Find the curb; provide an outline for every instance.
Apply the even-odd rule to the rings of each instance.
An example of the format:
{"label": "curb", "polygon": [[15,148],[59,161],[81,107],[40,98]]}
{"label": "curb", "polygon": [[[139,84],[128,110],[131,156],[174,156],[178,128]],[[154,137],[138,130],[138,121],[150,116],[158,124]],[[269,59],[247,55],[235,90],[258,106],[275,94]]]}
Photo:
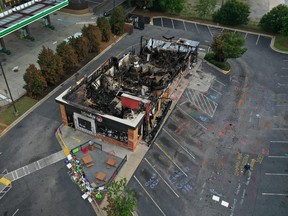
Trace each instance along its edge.
{"label": "curb", "polygon": [[[74,75],[71,76],[56,87],[43,98],[39,101],[37,103],[24,113],[17,119],[5,129],[1,132],[0,137],[0,138],[6,134],[8,132],[21,121],[38,107],[45,101],[50,97],[63,86],[69,82],[73,79],[74,79]],[[85,65],[76,72],[74,73],[80,73],[94,61],[101,57],[104,53],[105,53],[113,46],[121,40],[128,34],[126,33],[125,33],[114,42],[107,47],[100,53],[91,60]]]}
{"label": "curb", "polygon": [[272,36],[272,39],[270,44],[270,48],[276,52],[284,54],[288,54],[288,51],[284,51],[277,49],[274,45],[276,37],[274,36]]}
{"label": "curb", "polygon": [[215,69],[220,72],[226,75],[231,71],[231,69],[227,71],[223,70],[216,66],[206,60],[202,61],[206,63],[207,63],[207,64]]}

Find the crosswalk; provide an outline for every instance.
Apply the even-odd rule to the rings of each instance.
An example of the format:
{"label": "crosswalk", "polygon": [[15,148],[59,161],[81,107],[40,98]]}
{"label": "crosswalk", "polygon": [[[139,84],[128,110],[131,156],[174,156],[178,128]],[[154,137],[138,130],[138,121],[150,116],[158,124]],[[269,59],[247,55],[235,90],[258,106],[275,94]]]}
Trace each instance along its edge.
{"label": "crosswalk", "polygon": [[59,161],[65,159],[63,158],[67,158],[62,150],[60,151],[55,153],[39,160],[27,165],[8,173],[4,176],[6,178],[13,182],[19,179],[36,171],[44,168]]}
{"label": "crosswalk", "polygon": [[201,92],[193,89],[189,89],[189,87],[186,91],[186,95],[190,103],[193,105],[202,112],[206,114],[212,118],[214,115],[218,105],[217,103],[205,95]]}

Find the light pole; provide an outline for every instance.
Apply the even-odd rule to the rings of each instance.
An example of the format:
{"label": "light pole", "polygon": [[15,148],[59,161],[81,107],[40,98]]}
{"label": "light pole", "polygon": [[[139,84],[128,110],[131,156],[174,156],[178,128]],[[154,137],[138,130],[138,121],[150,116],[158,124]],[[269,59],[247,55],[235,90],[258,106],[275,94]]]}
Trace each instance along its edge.
{"label": "light pole", "polygon": [[14,115],[17,116],[18,116],[18,112],[15,105],[11,92],[7,81],[6,76],[3,69],[2,62],[0,62],[0,65],[3,76],[8,90],[12,103],[14,110]]}

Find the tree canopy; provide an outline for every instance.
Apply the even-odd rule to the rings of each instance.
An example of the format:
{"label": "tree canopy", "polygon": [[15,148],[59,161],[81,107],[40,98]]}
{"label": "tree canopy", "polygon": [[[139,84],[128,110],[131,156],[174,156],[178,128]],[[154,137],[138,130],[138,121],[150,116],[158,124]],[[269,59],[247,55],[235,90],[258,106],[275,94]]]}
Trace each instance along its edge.
{"label": "tree canopy", "polygon": [[124,178],[117,182],[118,181],[113,181],[108,184],[108,188],[107,197],[108,204],[104,209],[107,213],[108,216],[124,216],[131,215],[131,213],[137,205],[137,201],[135,197],[133,192],[128,188],[127,187],[127,182],[126,178]]}
{"label": "tree canopy", "polygon": [[122,35],[124,32],[125,18],[125,14],[124,10],[122,6],[118,6],[113,9],[112,14],[110,20],[111,29],[113,33],[113,34],[118,35]]}
{"label": "tree canopy", "polygon": [[99,48],[102,37],[101,32],[98,27],[90,24],[88,26],[84,25],[81,31],[83,36],[87,38],[89,42],[89,51],[92,52],[97,53],[99,52]]}
{"label": "tree canopy", "polygon": [[213,42],[211,46],[211,48],[215,55],[216,60],[220,62],[224,62],[229,58],[237,58],[241,56],[245,53],[247,49],[244,47],[245,41],[243,37],[241,35],[232,33],[233,32],[223,32],[222,34],[213,38]]}
{"label": "tree canopy", "polygon": [[222,24],[234,26],[246,24],[248,23],[248,17],[250,13],[248,4],[235,0],[228,0],[222,7],[213,14],[213,21]]}
{"label": "tree canopy", "polygon": [[56,49],[56,51],[57,55],[61,57],[63,65],[63,68],[66,69],[71,68],[76,66],[78,62],[78,57],[76,52],[74,48],[66,42],[64,41],[58,45]]}
{"label": "tree canopy", "polygon": [[181,12],[183,10],[184,6],[185,0],[156,0],[158,1],[154,1],[154,8],[160,9],[160,10],[165,12],[172,13],[176,14]]}
{"label": "tree canopy", "polygon": [[59,83],[64,73],[63,66],[63,64],[60,57],[58,55],[54,54],[53,50],[44,46],[43,47],[38,56],[38,61],[37,61],[40,67],[42,73],[46,80],[47,84],[55,85],[55,84]]}
{"label": "tree canopy", "polygon": [[196,11],[199,17],[209,17],[213,12],[217,3],[217,0],[199,0],[198,4],[196,6]]}
{"label": "tree canopy", "polygon": [[272,10],[264,15],[261,19],[259,23],[259,26],[264,30],[268,32],[275,33],[285,33],[287,29],[288,6],[283,4],[280,4],[272,9]]}
{"label": "tree canopy", "polygon": [[44,77],[39,69],[38,70],[34,64],[30,64],[25,73],[23,77],[24,80],[26,84],[24,87],[27,91],[27,95],[31,97],[40,96],[42,95],[46,87],[47,87],[47,83]]}
{"label": "tree canopy", "polygon": [[134,0],[134,4],[139,8],[145,8],[143,7],[150,8],[153,6],[153,1],[155,0]]}
{"label": "tree canopy", "polygon": [[84,60],[88,55],[90,50],[90,45],[89,41],[86,37],[82,36],[81,37],[74,38],[76,37],[71,37],[69,40],[69,44],[74,47],[73,48],[77,54],[79,62],[80,61]]}
{"label": "tree canopy", "polygon": [[111,27],[109,21],[104,17],[98,17],[97,21],[97,25],[99,28],[102,34],[102,41],[106,42],[110,40],[112,34],[111,29]]}

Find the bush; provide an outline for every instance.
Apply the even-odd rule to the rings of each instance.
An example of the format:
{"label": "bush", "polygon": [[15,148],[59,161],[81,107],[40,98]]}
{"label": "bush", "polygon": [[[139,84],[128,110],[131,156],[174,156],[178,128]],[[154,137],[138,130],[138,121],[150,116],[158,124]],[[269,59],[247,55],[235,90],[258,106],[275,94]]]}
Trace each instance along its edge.
{"label": "bush", "polygon": [[231,70],[229,69],[231,68],[229,63],[227,62],[220,62],[216,60],[215,59],[215,54],[213,53],[207,53],[204,58],[205,60],[219,68],[225,71]]}
{"label": "bush", "polygon": [[111,27],[109,21],[104,17],[99,17],[97,20],[97,25],[99,28],[102,34],[102,41],[106,42],[110,40],[112,34],[111,29]]}

